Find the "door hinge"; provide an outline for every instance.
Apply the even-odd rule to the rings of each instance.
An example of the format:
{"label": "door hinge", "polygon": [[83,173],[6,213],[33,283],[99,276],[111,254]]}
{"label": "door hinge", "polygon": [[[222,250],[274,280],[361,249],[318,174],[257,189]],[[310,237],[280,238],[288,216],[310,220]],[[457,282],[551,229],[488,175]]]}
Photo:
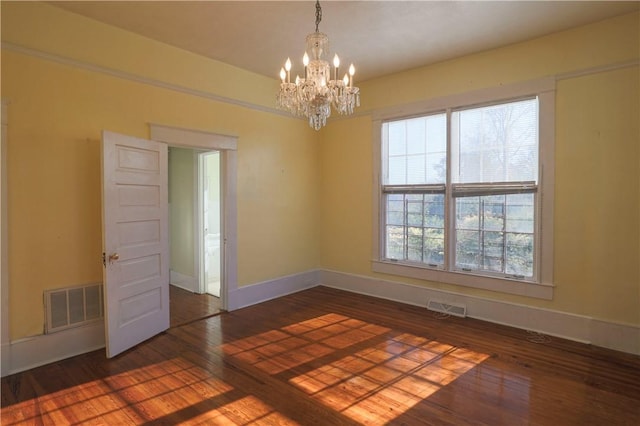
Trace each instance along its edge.
{"label": "door hinge", "polygon": [[103,252],[102,255],[102,259],[103,267],[106,267],[106,252]]}

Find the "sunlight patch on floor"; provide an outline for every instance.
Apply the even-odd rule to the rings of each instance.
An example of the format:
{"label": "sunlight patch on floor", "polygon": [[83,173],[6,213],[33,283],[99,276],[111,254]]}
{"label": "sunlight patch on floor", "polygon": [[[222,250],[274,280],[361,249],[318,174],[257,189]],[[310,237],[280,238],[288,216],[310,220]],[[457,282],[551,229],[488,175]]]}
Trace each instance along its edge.
{"label": "sunlight patch on floor", "polygon": [[308,363],[322,357],[327,356],[339,349],[343,349],[388,332],[388,328],[377,326],[336,314],[328,314],[316,318],[283,327],[278,330],[272,330],[224,344],[222,348],[224,353],[252,365],[269,374],[274,375]]}
{"label": "sunlight patch on floor", "polygon": [[253,396],[246,396],[246,397],[235,400],[218,408],[199,415],[179,424],[190,425],[241,425],[264,424],[291,425],[299,425],[299,423],[295,422],[278,412],[268,405],[259,399]]}
{"label": "sunlight patch on floor", "polygon": [[[486,360],[489,355],[476,352],[408,333],[392,335],[389,328],[337,314],[328,314],[228,343],[223,345],[223,352],[236,359],[247,363],[270,375],[286,374],[287,381],[321,403],[356,421],[371,420],[372,413],[383,422],[391,421]],[[342,356],[347,348],[355,347],[353,353]]]}
{"label": "sunlight patch on floor", "polygon": [[334,409],[357,421],[364,421],[371,418],[372,413],[382,421],[391,421],[488,358],[488,355],[454,347],[415,336],[404,334],[348,356],[290,379],[291,383],[325,405]]}
{"label": "sunlight patch on floor", "polygon": [[[59,390],[3,409],[2,414],[17,420],[10,424],[35,424],[40,417],[48,424],[74,424],[98,422],[109,424],[143,424],[153,421],[169,424],[176,424],[176,419],[188,418],[190,410],[195,412],[188,424],[224,424],[243,425],[263,421],[272,421],[278,424],[297,424],[276,411],[259,399],[235,389],[224,381],[215,377],[208,371],[180,358],[169,360],[116,374],[100,379]],[[241,407],[251,407],[245,411]]]}

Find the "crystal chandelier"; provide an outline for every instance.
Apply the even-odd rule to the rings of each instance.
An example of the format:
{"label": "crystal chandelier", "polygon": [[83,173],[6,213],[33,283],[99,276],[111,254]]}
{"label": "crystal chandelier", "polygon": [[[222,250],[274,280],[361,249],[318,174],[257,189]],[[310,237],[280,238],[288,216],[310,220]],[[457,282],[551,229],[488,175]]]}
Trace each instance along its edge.
{"label": "crystal chandelier", "polygon": [[[322,11],[318,0],[316,0],[316,11],[315,32],[306,36],[306,50],[303,57],[304,71],[304,78],[296,76],[295,82],[291,82],[291,62],[289,57],[280,72],[281,83],[279,92],[277,96],[277,107],[297,116],[306,116],[309,120],[309,125],[317,131],[326,124],[326,120],[331,114],[331,106],[340,114],[347,115],[352,114],[355,107],[360,106],[359,88],[353,86],[353,77],[356,71],[352,63],[349,68],[349,73],[344,75],[343,79],[338,80],[340,61],[337,53],[333,59],[334,70],[332,74],[330,64],[322,58],[329,51],[329,40],[326,34],[319,32],[318,27],[322,17]],[[310,59],[307,51],[312,55]]]}

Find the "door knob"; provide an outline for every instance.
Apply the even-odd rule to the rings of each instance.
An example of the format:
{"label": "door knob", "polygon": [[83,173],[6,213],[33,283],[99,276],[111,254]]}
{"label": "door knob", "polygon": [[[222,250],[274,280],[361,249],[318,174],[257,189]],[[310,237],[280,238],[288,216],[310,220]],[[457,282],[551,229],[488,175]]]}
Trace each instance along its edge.
{"label": "door knob", "polygon": [[114,263],[113,262],[118,260],[119,258],[119,254],[117,253],[113,253],[109,255],[109,259],[108,257],[110,263]]}

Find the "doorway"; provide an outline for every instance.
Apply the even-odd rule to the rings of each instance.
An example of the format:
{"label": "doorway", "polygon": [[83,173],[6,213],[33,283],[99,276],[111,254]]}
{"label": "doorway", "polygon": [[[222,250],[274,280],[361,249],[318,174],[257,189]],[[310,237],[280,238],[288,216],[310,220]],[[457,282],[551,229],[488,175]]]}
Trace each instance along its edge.
{"label": "doorway", "polygon": [[[217,151],[219,155],[220,178],[221,240],[220,258],[221,266],[220,293],[220,311],[231,310],[237,307],[238,303],[235,296],[237,292],[237,192],[236,182],[238,137],[212,133],[150,123],[150,135],[152,140],[166,143],[168,146],[176,148],[181,147],[190,149],[194,152],[206,152]],[[170,191],[169,206],[170,210],[175,202],[172,198],[176,195],[176,191]],[[201,296],[209,296],[205,293],[200,294],[199,289],[191,292],[192,295]],[[195,176],[192,182],[197,179],[197,175],[191,175]],[[193,242],[192,247],[198,246]],[[171,312],[177,311],[172,307]],[[190,194],[195,194],[192,189]],[[199,278],[194,286],[199,283]],[[191,206],[195,205],[192,200]]]}
{"label": "doorway", "polygon": [[220,313],[222,309],[221,293],[223,254],[221,242],[222,224],[221,156],[219,151],[205,151],[191,148],[171,146],[169,150],[169,217],[170,239],[170,305],[171,327],[177,326]]}

